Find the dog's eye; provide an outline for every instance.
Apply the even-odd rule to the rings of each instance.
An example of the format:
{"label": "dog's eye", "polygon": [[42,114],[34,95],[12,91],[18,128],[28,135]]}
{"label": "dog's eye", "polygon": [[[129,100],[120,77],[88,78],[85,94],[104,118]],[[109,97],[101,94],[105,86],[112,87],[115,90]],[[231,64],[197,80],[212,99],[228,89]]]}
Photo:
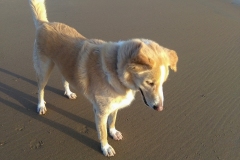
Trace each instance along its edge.
{"label": "dog's eye", "polygon": [[146,81],[147,84],[152,87],[155,85],[154,82],[150,81]]}

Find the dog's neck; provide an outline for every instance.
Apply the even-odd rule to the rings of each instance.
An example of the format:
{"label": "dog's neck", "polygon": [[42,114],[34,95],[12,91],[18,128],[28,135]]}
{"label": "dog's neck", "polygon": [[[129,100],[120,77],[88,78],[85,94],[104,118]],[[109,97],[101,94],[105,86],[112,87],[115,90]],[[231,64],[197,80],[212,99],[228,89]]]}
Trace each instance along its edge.
{"label": "dog's neck", "polygon": [[102,67],[103,71],[107,78],[108,83],[113,87],[116,92],[122,94],[126,94],[126,93],[129,89],[120,79],[118,73],[118,54],[118,50],[119,46],[115,43],[109,42],[105,44],[104,43],[101,49]]}
{"label": "dog's neck", "polygon": [[[130,41],[130,46],[133,45],[134,47],[133,43],[136,43],[132,40],[127,40],[129,41],[120,41],[116,42],[117,48],[118,48],[117,55],[117,71],[118,77],[121,82],[125,87],[134,91],[137,91],[138,89],[138,88],[135,84],[133,80],[132,74],[130,74],[128,67],[129,67],[129,63],[131,58],[131,55],[128,49],[131,47],[128,47]],[[123,48],[125,49],[122,49]]]}

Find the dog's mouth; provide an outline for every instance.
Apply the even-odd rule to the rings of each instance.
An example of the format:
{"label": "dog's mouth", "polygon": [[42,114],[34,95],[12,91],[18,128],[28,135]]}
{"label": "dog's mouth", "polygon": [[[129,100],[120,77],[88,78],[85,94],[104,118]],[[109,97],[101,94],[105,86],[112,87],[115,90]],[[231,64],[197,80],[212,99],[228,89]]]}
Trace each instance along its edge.
{"label": "dog's mouth", "polygon": [[140,91],[142,95],[144,103],[148,106],[149,106],[147,103],[146,99],[143,92],[141,88],[139,88]]}
{"label": "dog's mouth", "polygon": [[[139,88],[140,91],[142,95],[144,103],[148,106],[150,107],[147,102],[143,92],[141,88]],[[164,109],[162,108],[164,107],[155,105],[154,104],[153,109],[157,111],[161,111]]]}

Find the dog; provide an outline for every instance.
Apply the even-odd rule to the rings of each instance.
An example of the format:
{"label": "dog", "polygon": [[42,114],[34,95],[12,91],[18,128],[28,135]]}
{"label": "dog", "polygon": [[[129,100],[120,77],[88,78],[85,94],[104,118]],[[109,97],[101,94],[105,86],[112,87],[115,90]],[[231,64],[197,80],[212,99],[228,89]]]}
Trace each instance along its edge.
{"label": "dog", "polygon": [[70,90],[69,86],[73,87],[76,91],[83,93],[92,104],[95,117],[95,121],[99,139],[101,144],[101,150],[105,156],[113,156],[117,153],[108,142],[107,138],[108,134],[107,129],[114,140],[123,140],[122,133],[115,128],[116,117],[118,110],[131,104],[137,91],[141,92],[145,104],[157,111],[162,111],[164,99],[163,92],[163,83],[166,81],[169,74],[169,67],[176,72],[177,68],[178,57],[175,51],[163,47],[151,40],[145,39],[132,39],[124,41],[112,42],[107,42],[97,39],[88,39],[83,36],[74,29],[62,23],[52,22],[48,22],[46,11],[45,0],[29,0],[30,7],[32,11],[33,18],[36,29],[36,38],[34,43],[33,60],[37,78],[38,86],[38,99],[37,112],[41,115],[45,114],[47,110],[44,99],[44,90],[53,67],[56,65],[62,75],[63,83],[65,91],[65,95],[70,99],[74,99],[78,96]]}

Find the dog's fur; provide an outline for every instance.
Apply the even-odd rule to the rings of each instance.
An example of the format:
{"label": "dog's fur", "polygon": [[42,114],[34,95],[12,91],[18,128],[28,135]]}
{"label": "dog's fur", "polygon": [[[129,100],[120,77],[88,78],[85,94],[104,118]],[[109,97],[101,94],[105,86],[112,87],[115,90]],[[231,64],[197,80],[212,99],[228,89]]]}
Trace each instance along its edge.
{"label": "dog's fur", "polygon": [[38,95],[39,103],[38,101],[37,111],[40,115],[45,114],[47,110],[45,105],[44,96],[44,88],[55,64],[62,73],[65,93],[70,99],[76,99],[76,94],[70,91],[69,84],[78,91],[82,92],[91,102],[94,108],[95,120],[102,151],[105,156],[114,156],[115,152],[113,148],[108,144],[107,137],[107,122],[110,135],[116,140],[120,140],[123,138],[121,133],[115,129],[115,123],[118,110],[129,105],[133,101],[135,93],[140,90],[146,105],[158,111],[163,110],[163,94],[162,85],[167,78],[169,73],[168,67],[175,71],[178,58],[176,52],[158,45],[155,41],[144,39],[133,39],[125,41],[113,42],[107,42],[96,39],[88,39],[81,35],[74,29],[62,23],[48,22],[45,5],[45,0],[29,0],[36,29],[36,39],[34,45],[33,59],[34,61],[34,67],[36,71],[39,91]]}

